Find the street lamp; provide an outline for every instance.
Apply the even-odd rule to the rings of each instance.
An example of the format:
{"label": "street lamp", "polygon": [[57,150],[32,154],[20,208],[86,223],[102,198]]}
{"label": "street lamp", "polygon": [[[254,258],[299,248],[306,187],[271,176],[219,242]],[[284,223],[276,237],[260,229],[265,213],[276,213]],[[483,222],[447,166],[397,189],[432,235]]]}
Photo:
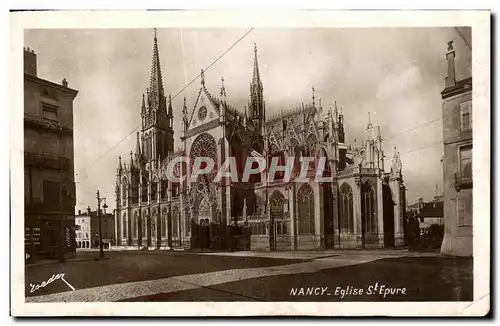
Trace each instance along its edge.
{"label": "street lamp", "polygon": [[[102,259],[104,258],[104,254],[102,236],[102,232],[101,213],[100,206],[101,200],[105,200],[107,198],[101,198],[99,192],[100,191],[97,191],[97,195],[98,207],[97,212],[99,227],[99,239],[100,251],[99,258]],[[107,203],[105,201],[103,206],[104,212],[105,215],[105,210],[109,207],[105,204]]]}

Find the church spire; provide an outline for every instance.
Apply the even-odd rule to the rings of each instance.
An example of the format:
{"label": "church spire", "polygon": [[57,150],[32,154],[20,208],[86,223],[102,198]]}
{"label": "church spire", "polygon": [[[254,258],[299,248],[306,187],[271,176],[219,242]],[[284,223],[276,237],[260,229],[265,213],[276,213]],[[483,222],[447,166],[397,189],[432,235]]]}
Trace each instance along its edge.
{"label": "church spire", "polygon": [[158,45],[157,41],[156,28],[154,30],[154,35],[153,54],[152,59],[150,80],[149,95],[149,100],[154,109],[159,109],[162,102],[164,98],[164,92],[162,78],[160,63]]}
{"label": "church spire", "polygon": [[254,65],[252,81],[250,85],[250,101],[248,109],[249,109],[249,118],[259,130],[264,125],[265,113],[265,105],[263,95],[263,86],[260,77],[257,54],[257,47],[254,43]]}
{"label": "church spire", "polygon": [[260,75],[258,65],[257,50],[257,46],[254,42],[254,66],[252,83],[255,84],[259,84],[261,83],[260,79]]}

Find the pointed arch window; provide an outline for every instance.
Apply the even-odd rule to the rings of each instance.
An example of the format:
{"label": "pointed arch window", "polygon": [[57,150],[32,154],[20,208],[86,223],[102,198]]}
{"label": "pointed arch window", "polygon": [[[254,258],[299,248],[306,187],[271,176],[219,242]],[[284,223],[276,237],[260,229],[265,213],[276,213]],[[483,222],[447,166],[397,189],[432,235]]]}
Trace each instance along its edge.
{"label": "pointed arch window", "polygon": [[147,237],[147,224],[148,214],[146,210],[144,212],[143,210],[142,221],[142,236],[143,238]]}
{"label": "pointed arch window", "polygon": [[166,236],[166,229],[167,225],[166,220],[167,222],[166,216],[167,218],[167,209],[165,208],[163,208],[161,215],[161,236],[164,237]]}
{"label": "pointed arch window", "polygon": [[217,169],[216,164],[217,166],[217,144],[214,138],[210,135],[206,133],[203,133],[196,138],[193,143],[191,147],[190,153],[191,159],[191,170],[193,170],[194,158],[199,157],[208,157],[212,159],[215,163],[214,170],[208,175],[210,180],[215,174]]}
{"label": "pointed arch window", "polygon": [[179,235],[179,226],[180,214],[179,210],[177,206],[174,206],[173,210],[172,211],[172,236],[174,237],[178,237]]}
{"label": "pointed arch window", "polygon": [[368,180],[363,186],[362,193],[362,209],[365,228],[365,233],[378,233],[378,224],[376,212],[376,207],[375,194],[371,184]]}
{"label": "pointed arch window", "polygon": [[127,224],[126,213],[124,213],[123,216],[122,224],[122,228],[123,234],[122,232],[123,238],[124,239],[126,239],[128,237],[127,234]]}
{"label": "pointed arch window", "polygon": [[352,188],[345,182],[340,188],[340,223],[341,233],[354,233],[354,228],[353,207],[353,195]]}
{"label": "pointed arch window", "polygon": [[299,222],[298,230],[300,235],[311,235],[315,234],[315,229],[314,206],[314,195],[312,187],[308,184],[303,184],[300,188],[297,195],[298,204]]}
{"label": "pointed arch window", "polygon": [[133,238],[137,238],[138,232],[137,232],[139,220],[139,215],[137,211],[136,211],[134,215],[134,219],[131,224],[132,230],[132,236]]}

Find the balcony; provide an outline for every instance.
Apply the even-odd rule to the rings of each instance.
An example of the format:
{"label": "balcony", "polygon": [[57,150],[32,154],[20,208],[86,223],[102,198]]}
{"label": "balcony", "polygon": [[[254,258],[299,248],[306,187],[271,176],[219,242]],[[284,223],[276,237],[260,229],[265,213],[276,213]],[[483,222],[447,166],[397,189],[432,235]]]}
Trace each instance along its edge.
{"label": "balcony", "polygon": [[458,192],[463,189],[468,189],[472,188],[473,183],[473,179],[471,175],[466,175],[459,172],[456,172],[454,176],[455,180],[455,188],[457,192]]}
{"label": "balcony", "polygon": [[73,128],[72,124],[60,122],[61,121],[55,120],[47,119],[40,116],[24,113],[24,122],[25,126],[35,127],[36,128],[40,128],[53,131],[60,132],[73,133]]}
{"label": "balcony", "polygon": [[30,214],[44,214],[51,215],[55,217],[60,215],[65,216],[70,216],[74,215],[74,205],[68,201],[65,200],[62,204],[56,203],[47,203],[42,201],[38,198],[35,198],[30,204],[29,199],[25,200],[25,213]]}
{"label": "balcony", "polygon": [[70,170],[70,160],[67,158],[45,154],[39,154],[35,153],[25,152],[24,155],[24,165],[33,167],[50,169],[68,171]]}

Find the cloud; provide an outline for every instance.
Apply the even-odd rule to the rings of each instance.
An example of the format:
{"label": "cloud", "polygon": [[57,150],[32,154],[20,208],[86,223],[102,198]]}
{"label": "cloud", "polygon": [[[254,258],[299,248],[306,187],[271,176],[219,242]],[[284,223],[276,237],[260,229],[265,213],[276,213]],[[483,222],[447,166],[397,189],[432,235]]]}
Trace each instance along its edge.
{"label": "cloud", "polygon": [[392,98],[391,97],[404,95],[407,91],[419,86],[422,81],[419,69],[415,66],[412,66],[407,69],[401,72],[402,73],[391,74],[384,79],[379,86],[377,90],[377,98],[382,99]]}

